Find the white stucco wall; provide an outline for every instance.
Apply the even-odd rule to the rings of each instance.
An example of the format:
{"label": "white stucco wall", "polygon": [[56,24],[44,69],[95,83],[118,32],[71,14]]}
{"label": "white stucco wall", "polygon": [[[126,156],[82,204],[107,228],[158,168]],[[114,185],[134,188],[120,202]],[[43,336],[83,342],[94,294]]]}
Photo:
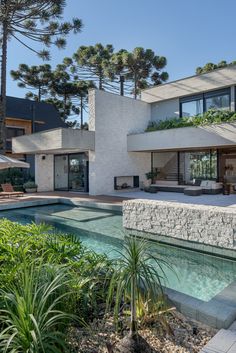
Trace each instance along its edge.
{"label": "white stucco wall", "polygon": [[145,178],[145,173],[151,170],[151,152],[143,153],[127,152],[127,134],[142,131],[146,128],[151,115],[151,109],[150,105],[144,102],[112,94],[104,91],[92,90],[89,95],[89,104],[90,110],[89,129],[95,129],[95,152],[89,151],[89,158],[90,163],[89,172],[89,182],[90,194],[94,195],[103,194],[114,192],[114,176],[130,176],[139,175],[141,183]]}
{"label": "white stucco wall", "polygon": [[159,151],[178,150],[192,148],[235,147],[236,143],[236,123],[223,123],[221,124],[216,124],[193,127],[176,128],[130,135],[127,137],[128,141],[128,151],[147,151],[154,150]]}
{"label": "white stucco wall", "polygon": [[151,105],[151,120],[153,121],[157,121],[169,119],[175,117],[179,117],[179,99],[172,99],[161,102],[153,103]]}
{"label": "white stucco wall", "polygon": [[[38,191],[41,192],[46,191],[50,191],[54,190],[54,157],[53,155],[41,155],[37,154],[35,157],[35,181],[38,186]],[[43,156],[46,158],[44,159],[43,160]]]}

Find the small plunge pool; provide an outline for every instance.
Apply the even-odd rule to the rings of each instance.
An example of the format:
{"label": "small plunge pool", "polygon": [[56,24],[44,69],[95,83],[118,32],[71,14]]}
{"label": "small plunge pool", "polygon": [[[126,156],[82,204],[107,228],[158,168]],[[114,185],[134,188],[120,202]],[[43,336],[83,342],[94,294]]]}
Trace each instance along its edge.
{"label": "small plunge pool", "polygon": [[[97,209],[92,209],[81,207],[73,207],[59,204],[61,205],[55,205],[25,208],[0,212],[0,218],[6,218],[24,224],[29,223],[33,221],[37,223],[42,222],[49,223],[59,230],[77,235],[86,247],[100,253],[104,253],[113,258],[117,255],[115,249],[122,249],[122,243],[124,235],[124,231],[122,225],[122,215],[113,212]],[[165,286],[204,301],[208,301],[220,292],[231,283],[236,280],[236,262],[231,260],[205,254],[176,247],[153,242],[153,251],[159,254],[159,256],[167,262],[174,268],[174,272],[167,268],[165,268],[167,279]]]}

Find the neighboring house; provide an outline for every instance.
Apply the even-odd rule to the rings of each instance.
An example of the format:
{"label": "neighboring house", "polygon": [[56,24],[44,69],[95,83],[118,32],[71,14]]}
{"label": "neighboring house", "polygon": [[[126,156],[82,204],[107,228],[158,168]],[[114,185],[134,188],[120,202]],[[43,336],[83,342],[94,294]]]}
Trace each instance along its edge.
{"label": "neighboring house", "polygon": [[191,184],[194,179],[205,179],[222,180],[226,178],[236,181],[236,122],[197,127],[188,127],[150,132],[144,132],[150,121],[158,121],[174,117],[190,116],[203,112],[210,108],[225,109],[235,111],[236,66],[230,66],[208,73],[186,78],[144,90],[141,95],[141,100],[136,100],[97,90],[91,90],[89,94],[89,131],[59,129],[47,131],[14,139],[13,148],[16,153],[31,154],[36,154],[36,178],[40,190],[68,190],[89,191],[93,195],[111,193],[123,186],[137,187],[145,180],[145,173],[153,170],[158,172],[158,179],[164,181],[175,184]]}
{"label": "neighboring house", "polygon": [[26,135],[54,128],[61,127],[66,127],[66,125],[62,120],[58,112],[53,105],[42,102],[37,102],[26,99],[11,97],[7,96],[6,115],[6,154],[18,159],[29,162],[31,165],[31,174],[34,174],[34,159],[32,156],[28,156],[22,153],[18,153],[16,154],[12,152],[12,138],[19,136]]}

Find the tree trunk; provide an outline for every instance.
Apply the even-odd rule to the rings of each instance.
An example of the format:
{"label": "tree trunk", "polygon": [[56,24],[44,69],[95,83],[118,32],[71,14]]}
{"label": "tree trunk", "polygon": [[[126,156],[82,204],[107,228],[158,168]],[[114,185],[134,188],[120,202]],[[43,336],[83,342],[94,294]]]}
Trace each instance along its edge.
{"label": "tree trunk", "polygon": [[6,109],[6,77],[7,55],[7,23],[5,20],[2,24],[2,42],[1,69],[1,87],[0,108],[0,153],[4,153],[5,152],[6,144],[6,133],[5,129]]}
{"label": "tree trunk", "polygon": [[100,74],[99,79],[99,90],[102,90],[103,88],[102,81],[102,77]]}
{"label": "tree trunk", "polygon": [[80,125],[81,131],[83,128],[83,98],[81,95],[80,100],[80,121],[81,119]]}
{"label": "tree trunk", "polygon": [[64,102],[63,106],[64,104],[64,108],[63,117],[65,123],[66,120],[66,112],[67,100],[67,96],[65,92],[64,97]]}
{"label": "tree trunk", "polygon": [[41,102],[41,87],[39,84],[38,91],[38,102]]}
{"label": "tree trunk", "polygon": [[137,321],[136,304],[136,295],[135,291],[137,287],[136,284],[136,279],[135,275],[132,276],[131,285],[131,321],[130,334],[131,336],[135,336],[137,333]]}
{"label": "tree trunk", "polygon": [[137,96],[137,74],[135,71],[134,76],[134,97],[136,100]]}

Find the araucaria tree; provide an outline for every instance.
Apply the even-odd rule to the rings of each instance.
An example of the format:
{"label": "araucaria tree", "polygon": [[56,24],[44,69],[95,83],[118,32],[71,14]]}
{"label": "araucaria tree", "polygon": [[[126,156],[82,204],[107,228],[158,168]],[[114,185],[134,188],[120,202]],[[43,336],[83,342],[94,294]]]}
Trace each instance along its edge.
{"label": "araucaria tree", "polygon": [[104,46],[100,43],[95,44],[97,45],[91,46],[81,46],[74,55],[73,57],[75,61],[75,66],[78,65],[79,74],[81,79],[87,80],[91,80],[98,84],[98,89],[104,89],[107,81],[111,81],[115,78],[115,74],[111,65],[111,58],[113,54],[114,50],[113,46],[108,44],[109,45]]}
{"label": "araucaria tree", "polygon": [[[66,44],[65,38],[69,32],[74,31],[74,33],[81,31],[82,23],[80,19],[75,18],[70,22],[61,22],[61,16],[66,4],[66,0],[0,0],[0,13],[1,35],[1,86],[0,109],[0,149],[3,153],[5,149],[5,128],[6,106],[6,81],[7,59],[7,47],[10,39],[15,39],[27,48],[38,54],[43,59],[49,59],[50,55],[48,49],[51,45],[55,45],[59,48],[64,48]],[[43,48],[39,51],[35,50],[31,45],[31,41],[42,43],[47,49]]]}
{"label": "araucaria tree", "polygon": [[49,85],[52,81],[53,75],[51,67],[49,64],[47,64],[36,66],[29,66],[25,64],[20,64],[18,70],[11,70],[10,73],[14,81],[18,81],[18,87],[23,88],[29,89],[26,95],[26,98],[32,99],[37,101],[41,101],[47,94],[48,90],[47,89]]}
{"label": "araucaria tree", "polygon": [[[169,76],[167,72],[161,70],[166,66],[167,62],[166,58],[162,56],[155,55],[154,51],[150,49],[145,49],[141,47],[136,47],[131,53],[123,49],[115,55],[118,56],[118,63],[122,62],[126,73],[126,79],[133,82],[133,86],[132,93],[136,99],[141,89],[144,89],[151,85],[158,85],[168,80]],[[112,59],[116,62],[115,58]]]}

